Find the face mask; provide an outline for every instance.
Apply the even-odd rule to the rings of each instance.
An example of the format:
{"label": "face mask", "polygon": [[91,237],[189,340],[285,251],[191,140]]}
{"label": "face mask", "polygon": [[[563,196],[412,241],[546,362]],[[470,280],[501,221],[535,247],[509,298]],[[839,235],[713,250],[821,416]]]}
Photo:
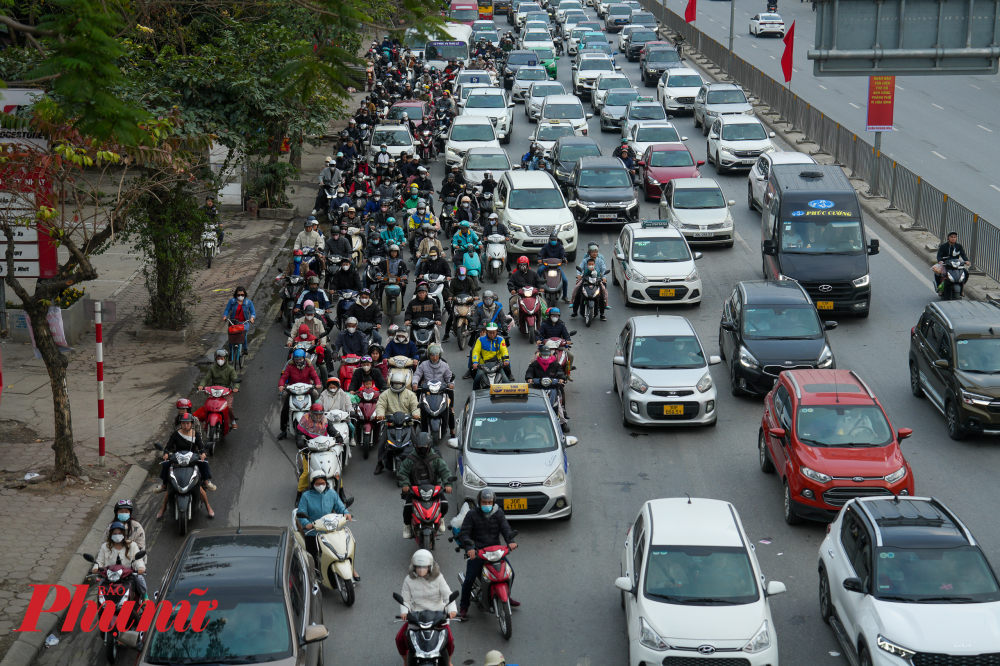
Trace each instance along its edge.
{"label": "face mask", "polygon": [[343,266],[341,267],[341,271],[345,272],[349,270],[350,266],[349,265],[347,266]]}
{"label": "face mask", "polygon": [[295,258],[294,256],[294,261],[296,264],[301,263],[303,257],[297,256]]}
{"label": "face mask", "polygon": [[243,295],[238,295],[237,298],[238,302],[242,303],[245,299],[245,296]]}
{"label": "face mask", "polygon": [[370,302],[370,299],[366,298],[362,298],[358,300],[361,304],[366,305]]}
{"label": "face mask", "polygon": [[480,507],[483,513],[487,514],[491,513],[494,507],[493,505],[485,505],[487,506],[482,506]]}
{"label": "face mask", "polygon": [[519,268],[519,269],[522,273],[527,271],[527,266],[522,264]]}
{"label": "face mask", "polygon": [[308,334],[301,334],[300,337],[300,339],[305,340],[308,338]]}
{"label": "face mask", "polygon": [[222,366],[225,364],[225,360],[220,358],[221,359],[217,359],[216,362],[218,366]]}
{"label": "face mask", "polygon": [[126,523],[128,522],[130,518],[130,514],[123,514],[119,513],[118,515],[117,513],[117,519],[121,522]]}
{"label": "face mask", "polygon": [[554,240],[552,241],[550,241],[550,245],[555,246],[557,245],[558,241]]}
{"label": "face mask", "polygon": [[112,536],[111,538],[114,543],[120,543],[124,540],[124,536],[119,534],[117,534]]}
{"label": "face mask", "polygon": [[415,567],[415,572],[416,572],[418,576],[423,577],[427,575],[429,569],[430,568],[421,566],[422,567]]}
{"label": "face mask", "polygon": [[553,324],[558,322],[560,318],[559,316],[554,316],[550,318]]}
{"label": "face mask", "polygon": [[347,330],[348,332],[353,334],[357,329],[356,327],[347,327]]}
{"label": "face mask", "polygon": [[429,256],[429,260],[436,260],[437,256],[437,254],[430,254]]}
{"label": "face mask", "polygon": [[387,151],[387,148],[381,148],[381,152],[384,153],[388,152]]}
{"label": "face mask", "polygon": [[314,318],[314,316],[312,315],[305,315],[305,319],[308,321],[312,321]]}
{"label": "face mask", "polygon": [[546,359],[551,358],[551,351],[547,350],[540,352],[539,356],[542,358]]}
{"label": "face mask", "polygon": [[469,210],[468,209],[470,208],[470,204],[468,203],[463,203],[462,205],[463,209]]}
{"label": "face mask", "polygon": [[[396,340],[397,343],[401,344],[405,344],[406,342],[406,338],[404,337],[397,337]],[[425,296],[427,295],[425,294],[424,294]]]}
{"label": "face mask", "polygon": [[325,483],[320,483],[313,486],[316,491],[321,493],[325,491],[326,485]]}
{"label": "face mask", "polygon": [[363,371],[368,372],[370,372],[372,368],[372,366],[370,365],[362,365],[362,367]]}
{"label": "face mask", "polygon": [[304,367],[305,363],[305,359],[301,358],[294,360],[294,365],[299,368],[300,368]]}
{"label": "face mask", "polygon": [[488,307],[492,306],[493,302],[493,300],[491,299],[483,299],[483,301],[484,305]]}

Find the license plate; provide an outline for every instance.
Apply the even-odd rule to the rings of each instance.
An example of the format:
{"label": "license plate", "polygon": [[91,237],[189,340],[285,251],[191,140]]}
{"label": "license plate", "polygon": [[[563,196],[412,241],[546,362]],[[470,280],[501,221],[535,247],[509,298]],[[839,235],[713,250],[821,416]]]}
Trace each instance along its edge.
{"label": "license plate", "polygon": [[713,237],[715,233],[709,232],[695,232],[693,237]]}
{"label": "license plate", "polygon": [[660,289],[659,292],[660,297],[675,297],[675,289]]}
{"label": "license plate", "polygon": [[504,511],[519,510],[527,510],[527,498],[504,498]]}
{"label": "license plate", "polygon": [[664,415],[684,415],[684,409],[683,405],[666,405],[663,407]]}
{"label": "license plate", "polygon": [[685,110],[693,110],[693,104],[685,104],[684,107]]}
{"label": "license plate", "polygon": [[617,215],[613,213],[601,213],[603,214],[598,214],[598,218],[601,219],[614,219],[618,216]]}
{"label": "license plate", "polygon": [[529,244],[533,245],[542,246],[546,245],[547,241],[547,240],[542,239],[544,240],[535,240],[529,241]]}
{"label": "license plate", "polygon": [[817,301],[816,304],[817,309],[828,310],[833,310],[833,302],[827,301]]}
{"label": "license plate", "polygon": [[749,160],[741,160],[741,163],[745,165],[752,165],[757,161],[752,159],[751,159]]}

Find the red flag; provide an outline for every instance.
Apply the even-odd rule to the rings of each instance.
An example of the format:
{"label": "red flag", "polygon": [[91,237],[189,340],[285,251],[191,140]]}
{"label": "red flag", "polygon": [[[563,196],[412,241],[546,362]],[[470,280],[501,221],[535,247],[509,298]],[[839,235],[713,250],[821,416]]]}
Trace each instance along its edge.
{"label": "red flag", "polygon": [[783,54],[781,58],[781,63],[786,83],[790,82],[792,78],[793,52],[795,28],[795,20],[793,22],[783,39],[785,46]]}
{"label": "red flag", "polygon": [[685,22],[690,23],[695,22],[697,17],[697,9],[696,0],[689,0],[685,12]]}

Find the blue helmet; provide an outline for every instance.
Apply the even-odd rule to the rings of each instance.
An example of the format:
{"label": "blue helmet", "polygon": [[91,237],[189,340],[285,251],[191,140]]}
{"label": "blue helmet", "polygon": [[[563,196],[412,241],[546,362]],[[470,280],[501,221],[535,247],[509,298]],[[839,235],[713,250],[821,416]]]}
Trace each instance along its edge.
{"label": "blue helmet", "polygon": [[560,315],[561,313],[560,309],[557,307],[550,307],[547,312],[547,315],[550,317],[554,315]]}
{"label": "blue helmet", "polygon": [[109,534],[115,529],[120,529],[127,532],[127,527],[123,523],[116,520],[110,524],[109,529]]}
{"label": "blue helmet", "polygon": [[298,359],[300,358],[304,359],[306,355],[304,350],[302,349],[296,349],[293,353],[293,357],[294,359]]}

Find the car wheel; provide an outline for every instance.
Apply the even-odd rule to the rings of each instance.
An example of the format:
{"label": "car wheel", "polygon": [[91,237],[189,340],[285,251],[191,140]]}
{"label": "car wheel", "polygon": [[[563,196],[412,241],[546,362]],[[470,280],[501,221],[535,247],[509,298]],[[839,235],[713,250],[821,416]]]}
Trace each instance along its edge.
{"label": "car wheel", "polygon": [[802,518],[795,513],[788,483],[786,481],[783,486],[784,490],[784,516],[785,522],[789,525],[796,525],[802,523]]}
{"label": "car wheel", "polygon": [[722,175],[728,173],[729,169],[721,166],[719,151],[716,154],[714,163],[716,168],[717,174]]}
{"label": "car wheel", "polygon": [[621,407],[622,423],[622,428],[627,428],[631,427],[626,415],[626,411],[625,398],[623,393],[620,400]]}
{"label": "car wheel", "polygon": [[763,429],[759,431],[758,443],[759,457],[759,464],[761,471],[767,474],[771,474],[776,470],[772,461],[767,447],[766,440]]}
{"label": "car wheel", "polygon": [[618,286],[619,282],[616,276],[616,273],[613,266],[611,273],[613,286]]}
{"label": "car wheel", "polygon": [[712,158],[710,150],[710,145],[707,141],[706,146],[706,160],[710,163],[712,163]]}
{"label": "car wheel", "polygon": [[751,211],[755,211],[757,207],[756,206],[753,195],[752,186],[748,182],[748,207]]}
{"label": "car wheel", "polygon": [[703,136],[707,137],[709,132],[709,127],[707,123],[702,123],[701,128],[702,126],[702,130]]}
{"label": "car wheel", "polygon": [[872,661],[869,653],[866,647],[862,647],[859,653],[859,666],[872,666]]}
{"label": "car wheel", "polygon": [[762,259],[762,275],[764,280],[769,280],[770,278],[767,268],[766,262],[767,261]]}
{"label": "car wheel", "polygon": [[954,400],[949,400],[946,405],[945,409],[948,426],[948,433],[950,438],[957,441],[963,440],[966,434],[960,423],[956,404]]}
{"label": "car wheel", "polygon": [[832,603],[830,595],[830,590],[828,577],[825,569],[821,569],[819,579],[819,608],[821,617],[825,623],[829,624],[832,613]]}
{"label": "car wheel", "polygon": [[623,290],[623,294],[625,306],[628,309],[632,309],[636,307],[636,305],[630,301],[630,299],[627,293],[627,284],[623,282],[622,284]]}
{"label": "car wheel", "polygon": [[642,186],[643,191],[644,201],[649,202],[653,202],[654,198],[649,195],[647,185],[644,178]]}
{"label": "car wheel", "polygon": [[720,358],[725,359],[725,352],[723,342],[724,342],[723,335],[723,330],[720,325],[718,340],[718,343]]}
{"label": "car wheel", "polygon": [[923,398],[924,394],[920,384],[919,373],[916,362],[911,362],[909,368],[911,393],[916,397]]}
{"label": "car wheel", "polygon": [[702,123],[698,120],[697,113],[693,111],[692,116],[693,121],[695,129],[696,128],[702,127]]}

